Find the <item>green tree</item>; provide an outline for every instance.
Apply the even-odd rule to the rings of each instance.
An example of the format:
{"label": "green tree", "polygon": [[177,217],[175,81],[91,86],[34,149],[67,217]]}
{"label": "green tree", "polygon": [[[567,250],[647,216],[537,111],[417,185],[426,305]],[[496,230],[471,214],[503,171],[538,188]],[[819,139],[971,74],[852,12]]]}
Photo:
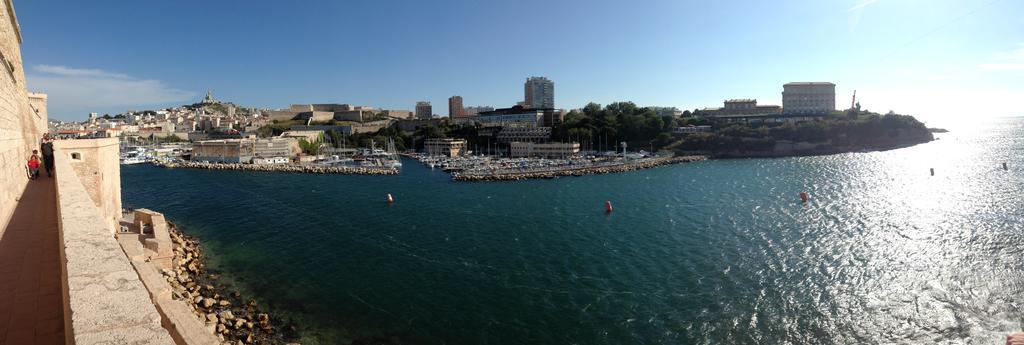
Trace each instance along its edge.
{"label": "green tree", "polygon": [[311,142],[304,138],[299,140],[299,146],[302,151],[310,155],[315,155],[319,154],[320,149],[322,142],[322,138],[318,140]]}

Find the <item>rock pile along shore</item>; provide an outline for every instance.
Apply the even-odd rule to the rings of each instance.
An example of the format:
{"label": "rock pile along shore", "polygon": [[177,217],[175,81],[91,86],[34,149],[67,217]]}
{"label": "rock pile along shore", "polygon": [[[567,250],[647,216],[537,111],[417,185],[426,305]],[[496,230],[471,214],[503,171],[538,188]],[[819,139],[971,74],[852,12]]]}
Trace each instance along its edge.
{"label": "rock pile along shore", "polygon": [[152,163],[155,165],[170,168],[191,168],[215,170],[233,170],[250,171],[273,172],[292,172],[301,173],[334,174],[373,175],[396,175],[400,172],[397,168],[383,167],[356,167],[334,166],[317,166],[286,164],[251,164],[229,163],[217,163],[195,162],[180,162]]}
{"label": "rock pile along shore", "polygon": [[218,281],[219,277],[214,274],[207,274],[203,260],[203,254],[197,240],[181,233],[173,224],[169,224],[171,238],[175,244],[171,270],[162,270],[173,290],[172,297],[185,302],[199,319],[205,323],[208,331],[216,335],[222,341],[232,344],[284,344],[296,336],[293,328],[283,326],[280,320],[273,319],[265,312],[261,310],[255,300],[244,301],[238,292],[232,291]]}
{"label": "rock pile along shore", "polygon": [[670,164],[694,162],[706,160],[707,156],[680,156],[674,157],[646,159],[633,162],[629,162],[618,165],[592,167],[570,168],[540,171],[530,171],[506,173],[490,174],[471,174],[457,173],[453,174],[453,180],[458,181],[505,181],[535,179],[549,179],[564,176],[581,176],[595,174],[602,174],[624,172],[649,168]]}

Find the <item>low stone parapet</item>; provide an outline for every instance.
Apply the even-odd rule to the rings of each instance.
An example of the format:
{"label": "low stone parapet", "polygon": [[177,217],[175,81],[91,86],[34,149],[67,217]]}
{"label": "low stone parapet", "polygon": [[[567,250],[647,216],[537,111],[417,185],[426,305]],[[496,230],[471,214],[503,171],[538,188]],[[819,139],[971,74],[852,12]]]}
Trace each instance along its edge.
{"label": "low stone parapet", "polygon": [[55,160],[56,172],[57,202],[61,245],[62,267],[62,278],[64,283],[65,327],[67,342],[81,345],[87,344],[175,344],[170,335],[161,325],[161,317],[154,306],[146,288],[114,237],[114,230],[96,206],[69,162],[70,157],[58,153]]}

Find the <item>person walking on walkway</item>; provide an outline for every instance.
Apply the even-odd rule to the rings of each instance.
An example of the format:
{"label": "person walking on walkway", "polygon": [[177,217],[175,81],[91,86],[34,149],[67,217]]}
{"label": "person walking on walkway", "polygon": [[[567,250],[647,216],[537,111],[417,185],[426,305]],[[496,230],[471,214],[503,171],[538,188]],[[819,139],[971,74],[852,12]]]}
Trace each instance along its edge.
{"label": "person walking on walkway", "polygon": [[41,151],[42,153],[44,166],[48,177],[53,177],[54,163],[53,141],[48,134],[43,134],[43,142],[41,145]]}
{"label": "person walking on walkway", "polygon": [[29,177],[31,179],[35,179],[39,177],[39,170],[40,162],[37,150],[33,150],[31,156],[28,161],[27,165]]}

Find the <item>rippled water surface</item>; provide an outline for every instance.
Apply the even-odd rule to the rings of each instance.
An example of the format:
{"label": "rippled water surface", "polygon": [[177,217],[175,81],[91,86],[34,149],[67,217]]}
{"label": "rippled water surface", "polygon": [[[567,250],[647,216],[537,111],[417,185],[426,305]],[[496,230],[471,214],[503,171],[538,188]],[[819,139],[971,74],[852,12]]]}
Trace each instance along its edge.
{"label": "rippled water surface", "polygon": [[[384,336],[404,342],[431,344],[820,343],[998,343],[1007,331],[1021,331],[1024,277],[1024,120],[1006,119],[971,128],[954,128],[935,142],[892,151],[778,159],[719,160],[619,174],[520,182],[452,183],[447,175],[407,160],[401,176],[385,177],[173,170],[144,166],[122,166],[124,204],[157,209],[201,240],[211,254],[211,264],[273,310],[300,323],[307,343],[337,343],[357,337]],[[604,199],[612,200],[616,212],[607,216],[602,211]],[[797,197],[800,191],[809,191],[813,200],[804,206]],[[385,192],[393,194],[397,202],[389,207],[384,201]]]}

